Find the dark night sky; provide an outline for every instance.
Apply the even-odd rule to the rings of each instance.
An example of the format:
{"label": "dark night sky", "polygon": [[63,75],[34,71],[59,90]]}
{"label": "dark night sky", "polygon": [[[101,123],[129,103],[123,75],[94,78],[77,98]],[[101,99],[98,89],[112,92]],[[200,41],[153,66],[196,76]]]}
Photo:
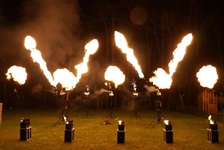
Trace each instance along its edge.
{"label": "dark night sky", "polygon": [[31,53],[22,46],[26,35],[30,35],[34,37],[37,42],[37,48],[41,51],[50,71],[53,72],[58,68],[68,68],[81,62],[84,55],[83,49],[85,44],[95,37],[99,40],[100,46],[98,51],[90,60],[90,72],[82,78],[83,82],[98,82],[92,80],[102,80],[105,70],[108,65],[116,65],[124,72],[128,79],[137,78],[137,74],[120,51],[114,44],[114,39],[113,34],[115,30],[119,31],[125,35],[131,48],[133,48],[134,52],[145,75],[146,80],[153,75],[153,71],[160,67],[167,70],[167,66],[172,57],[172,53],[176,46],[186,34],[192,33],[194,37],[193,42],[189,48],[185,57],[178,67],[177,71],[174,76],[174,81],[173,86],[178,88],[184,86],[193,86],[191,85],[197,83],[195,75],[198,70],[203,66],[209,64],[213,65],[217,68],[219,75],[219,85],[223,85],[223,34],[223,10],[221,1],[207,0],[173,0],[169,1],[165,0],[161,0],[157,1],[153,0],[91,0],[56,0],[52,1],[48,0],[0,0],[0,54],[2,59],[0,61],[1,69],[0,74],[2,82],[5,78],[4,74],[11,65],[20,65],[26,67],[31,79],[40,78],[40,72],[37,65],[33,63],[29,55]]}

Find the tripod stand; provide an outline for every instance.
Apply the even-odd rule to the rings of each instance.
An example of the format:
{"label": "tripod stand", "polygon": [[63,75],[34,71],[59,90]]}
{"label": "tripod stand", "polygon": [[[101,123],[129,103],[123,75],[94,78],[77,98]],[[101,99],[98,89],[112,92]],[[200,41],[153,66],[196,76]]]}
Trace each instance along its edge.
{"label": "tripod stand", "polygon": [[150,124],[151,126],[152,124],[153,128],[156,123],[158,125],[159,124],[163,125],[162,119],[163,121],[162,114],[162,100],[157,100],[156,102],[155,100],[156,114],[153,119],[153,120]]}
{"label": "tripod stand", "polygon": [[57,122],[54,124],[56,125],[60,123],[65,123],[66,121],[67,119],[68,121],[67,113],[68,107],[66,104],[62,109],[61,113],[59,114],[59,118]]}
{"label": "tripod stand", "polygon": [[132,119],[133,115],[137,120],[139,118],[140,120],[141,118],[138,113],[135,107],[136,100],[135,96],[136,97],[134,94],[133,103],[133,111],[131,117]]}
{"label": "tripod stand", "polygon": [[158,125],[159,124],[163,125],[162,119],[163,120],[161,113],[161,109],[156,109],[156,114],[153,119],[153,121],[149,124],[153,126],[151,127],[154,127],[156,123]]}
{"label": "tripod stand", "polygon": [[89,112],[88,104],[88,100],[86,99],[84,102],[86,109],[86,111],[84,115],[82,116],[85,118],[87,118],[92,117],[93,119],[93,115]]}
{"label": "tripod stand", "polygon": [[69,100],[69,91],[67,91],[66,96],[66,100],[61,112],[59,115],[59,119],[58,120],[55,124],[56,125],[60,123],[65,123],[68,119],[67,113]]}
{"label": "tripod stand", "polygon": [[[107,118],[111,118],[109,119],[113,118],[117,118],[117,117],[114,112],[115,106],[116,106],[114,101],[115,101],[117,100],[114,100],[114,96],[113,98],[114,94],[113,96],[109,96],[109,99],[108,99],[110,102],[109,106],[110,105],[109,107],[111,108],[109,108],[110,110],[107,116],[105,117]],[[114,102],[114,105],[113,103]]]}

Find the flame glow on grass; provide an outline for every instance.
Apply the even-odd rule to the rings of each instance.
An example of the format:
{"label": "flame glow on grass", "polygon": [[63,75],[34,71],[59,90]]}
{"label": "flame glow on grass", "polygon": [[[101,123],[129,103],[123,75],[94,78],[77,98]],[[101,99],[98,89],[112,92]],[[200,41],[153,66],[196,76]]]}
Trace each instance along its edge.
{"label": "flame glow on grass", "polygon": [[196,74],[197,77],[199,82],[202,87],[206,87],[212,89],[214,86],[218,79],[218,75],[215,67],[214,67],[210,65],[206,65],[208,66],[203,66]]}
{"label": "flame glow on grass", "polygon": [[187,46],[189,46],[193,38],[192,34],[191,33],[187,35],[182,39],[181,43],[178,44],[176,49],[174,50],[173,55],[173,59],[169,62],[168,67],[169,65],[169,74],[165,72],[162,68],[159,68],[155,71],[154,72],[155,76],[152,77],[148,80],[154,84],[155,85],[160,89],[169,89],[172,83],[172,77],[173,75],[176,71],[177,65],[178,67],[179,62],[183,60],[185,53],[186,55],[186,50]]}
{"label": "flame glow on grass", "polygon": [[114,36],[115,36],[115,40],[117,47],[121,49],[122,53],[125,53],[126,55],[127,60],[131,63],[137,72],[140,78],[144,78],[144,74],[142,72],[140,65],[139,66],[138,61],[135,56],[134,53],[133,49],[129,48],[128,45],[128,44],[123,34],[119,33],[120,32],[115,31]]}
{"label": "flame glow on grass", "polygon": [[27,79],[27,76],[26,69],[22,67],[18,66],[17,66],[13,65],[15,66],[11,66],[8,70],[6,74],[6,76],[8,80],[13,79],[13,80],[21,85],[25,83]]}

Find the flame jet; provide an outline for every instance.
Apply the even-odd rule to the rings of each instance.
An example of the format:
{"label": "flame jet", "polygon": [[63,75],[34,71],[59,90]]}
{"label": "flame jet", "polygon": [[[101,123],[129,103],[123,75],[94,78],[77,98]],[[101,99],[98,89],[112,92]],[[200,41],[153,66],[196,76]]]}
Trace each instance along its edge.
{"label": "flame jet", "polygon": [[151,82],[155,85],[160,89],[166,89],[170,88],[170,87],[172,83],[172,77],[173,75],[176,71],[177,66],[179,62],[183,60],[184,56],[186,53],[186,47],[189,46],[193,38],[192,34],[190,33],[184,37],[181,42],[181,43],[178,44],[176,49],[174,50],[173,54],[173,58],[169,63],[169,74],[165,72],[162,68],[159,68],[155,71],[154,72],[155,76],[151,77],[149,80]]}
{"label": "flame jet", "polygon": [[202,87],[206,87],[212,89],[214,86],[218,79],[218,75],[215,67],[214,67],[210,65],[206,65],[208,66],[203,66],[196,74],[197,77],[199,82]]}
{"label": "flame jet", "polygon": [[144,74],[142,72],[140,65],[139,66],[138,61],[135,56],[134,53],[133,49],[129,48],[128,45],[128,44],[124,36],[119,32],[115,31],[114,36],[115,36],[115,40],[117,47],[121,49],[123,54],[124,52],[126,55],[127,60],[131,63],[137,72],[140,78],[144,78]]}
{"label": "flame jet", "polygon": [[83,59],[83,62],[78,65],[74,66],[77,70],[77,76],[76,76],[67,69],[66,68],[62,69],[57,69],[53,74],[53,75],[48,71],[46,63],[42,57],[40,51],[36,49],[36,42],[31,36],[27,36],[25,39],[25,44],[26,49],[31,51],[31,56],[33,59],[33,61],[38,63],[45,76],[48,80],[52,86],[56,87],[57,84],[60,83],[63,85],[61,86],[67,90],[71,90],[76,87],[76,85],[79,81],[83,73],[85,73],[88,71],[88,67],[87,64],[89,60],[89,56],[94,54],[97,50],[99,46],[99,44],[97,40],[95,39],[91,41],[85,45],[85,51],[86,51],[85,55]]}
{"label": "flame jet", "polygon": [[26,49],[31,51],[31,56],[33,60],[33,61],[38,63],[45,76],[50,83],[51,85],[56,86],[56,83],[54,82],[52,74],[50,73],[47,67],[46,63],[42,57],[41,53],[40,51],[36,49],[36,41],[30,36],[26,36],[25,40],[24,45]]}
{"label": "flame jet", "polygon": [[76,76],[68,70],[64,68],[65,69],[58,69],[53,73],[54,81],[55,81],[57,85],[57,83],[61,83],[63,85],[61,86],[67,89],[65,90],[70,90],[74,89],[81,78],[82,74],[88,72],[88,66],[87,66],[89,59],[90,55],[93,55],[97,50],[99,46],[98,40],[94,39],[87,43],[84,48],[85,52],[85,55],[83,59],[83,62],[79,64],[74,67],[77,71],[77,76]]}
{"label": "flame jet", "polygon": [[8,69],[8,70],[6,74],[6,76],[8,80],[12,79],[16,82],[20,84],[20,85],[25,84],[26,80],[27,80],[27,76],[26,69],[22,67],[18,66],[14,66],[16,65],[12,66]]}
{"label": "flame jet", "polygon": [[77,77],[76,77],[79,82],[80,77],[81,79],[82,74],[86,73],[88,71],[88,67],[87,64],[89,60],[90,55],[93,55],[97,50],[99,46],[99,44],[97,40],[95,39],[93,39],[93,40],[86,44],[85,47],[85,53],[86,51],[84,58],[83,57],[83,62],[75,66],[75,69],[77,69]]}

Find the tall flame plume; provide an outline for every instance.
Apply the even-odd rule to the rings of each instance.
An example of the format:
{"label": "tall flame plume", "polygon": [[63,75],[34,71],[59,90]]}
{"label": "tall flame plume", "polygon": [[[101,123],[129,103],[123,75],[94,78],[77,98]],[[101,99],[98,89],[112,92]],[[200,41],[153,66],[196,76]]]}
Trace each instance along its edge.
{"label": "tall flame plume", "polygon": [[56,84],[53,80],[52,74],[49,71],[47,67],[46,63],[43,58],[40,51],[36,49],[36,42],[33,37],[29,36],[26,36],[25,40],[24,45],[26,49],[31,51],[31,56],[34,62],[37,62],[39,64],[40,68],[43,72],[45,76],[50,83],[51,85],[56,86]]}
{"label": "tall flame plume", "polygon": [[135,56],[134,53],[133,49],[129,48],[128,45],[128,44],[124,36],[124,35],[119,32],[115,31],[114,36],[115,34],[115,40],[117,47],[121,49],[122,53],[125,53],[126,55],[127,60],[131,63],[137,72],[140,78],[144,78],[144,74],[142,72],[140,65],[139,66],[138,61]]}
{"label": "tall flame plume", "polygon": [[173,55],[173,59],[169,62],[168,67],[169,65],[169,74],[165,72],[162,68],[159,68],[155,71],[154,72],[155,76],[152,77],[148,80],[151,82],[159,88],[162,89],[169,89],[172,83],[172,77],[173,75],[176,71],[177,65],[178,67],[179,62],[183,60],[185,53],[186,55],[186,50],[187,46],[189,46],[193,38],[192,34],[190,33],[184,37],[181,42],[181,43],[178,44],[176,49],[174,50]]}
{"label": "tall flame plume", "polygon": [[97,50],[99,46],[99,44],[97,40],[95,39],[93,39],[93,40],[86,44],[85,47],[85,51],[86,51],[85,55],[83,59],[83,62],[75,66],[75,69],[77,69],[77,80],[79,81],[82,75],[83,74],[87,72],[88,72],[88,68],[87,64],[89,60],[90,55],[93,55]]}
{"label": "tall flame plume", "polygon": [[47,65],[43,58],[42,59],[41,53],[40,51],[36,49],[36,41],[31,36],[27,36],[25,39],[25,41],[24,45],[26,48],[26,49],[31,51],[31,56],[33,59],[33,61],[38,63],[45,76],[48,80],[52,86],[56,87],[56,86],[59,82],[62,86],[64,88],[67,90],[71,90],[76,87],[76,85],[79,81],[82,75],[88,71],[88,67],[87,64],[89,60],[89,56],[94,54],[97,50],[99,46],[99,44],[97,40],[95,39],[91,41],[85,45],[85,51],[86,51],[85,55],[83,59],[83,62],[78,65],[74,66],[77,71],[77,76],[76,76],[66,68],[62,69],[58,69],[53,73],[53,77],[52,75],[48,70]]}

